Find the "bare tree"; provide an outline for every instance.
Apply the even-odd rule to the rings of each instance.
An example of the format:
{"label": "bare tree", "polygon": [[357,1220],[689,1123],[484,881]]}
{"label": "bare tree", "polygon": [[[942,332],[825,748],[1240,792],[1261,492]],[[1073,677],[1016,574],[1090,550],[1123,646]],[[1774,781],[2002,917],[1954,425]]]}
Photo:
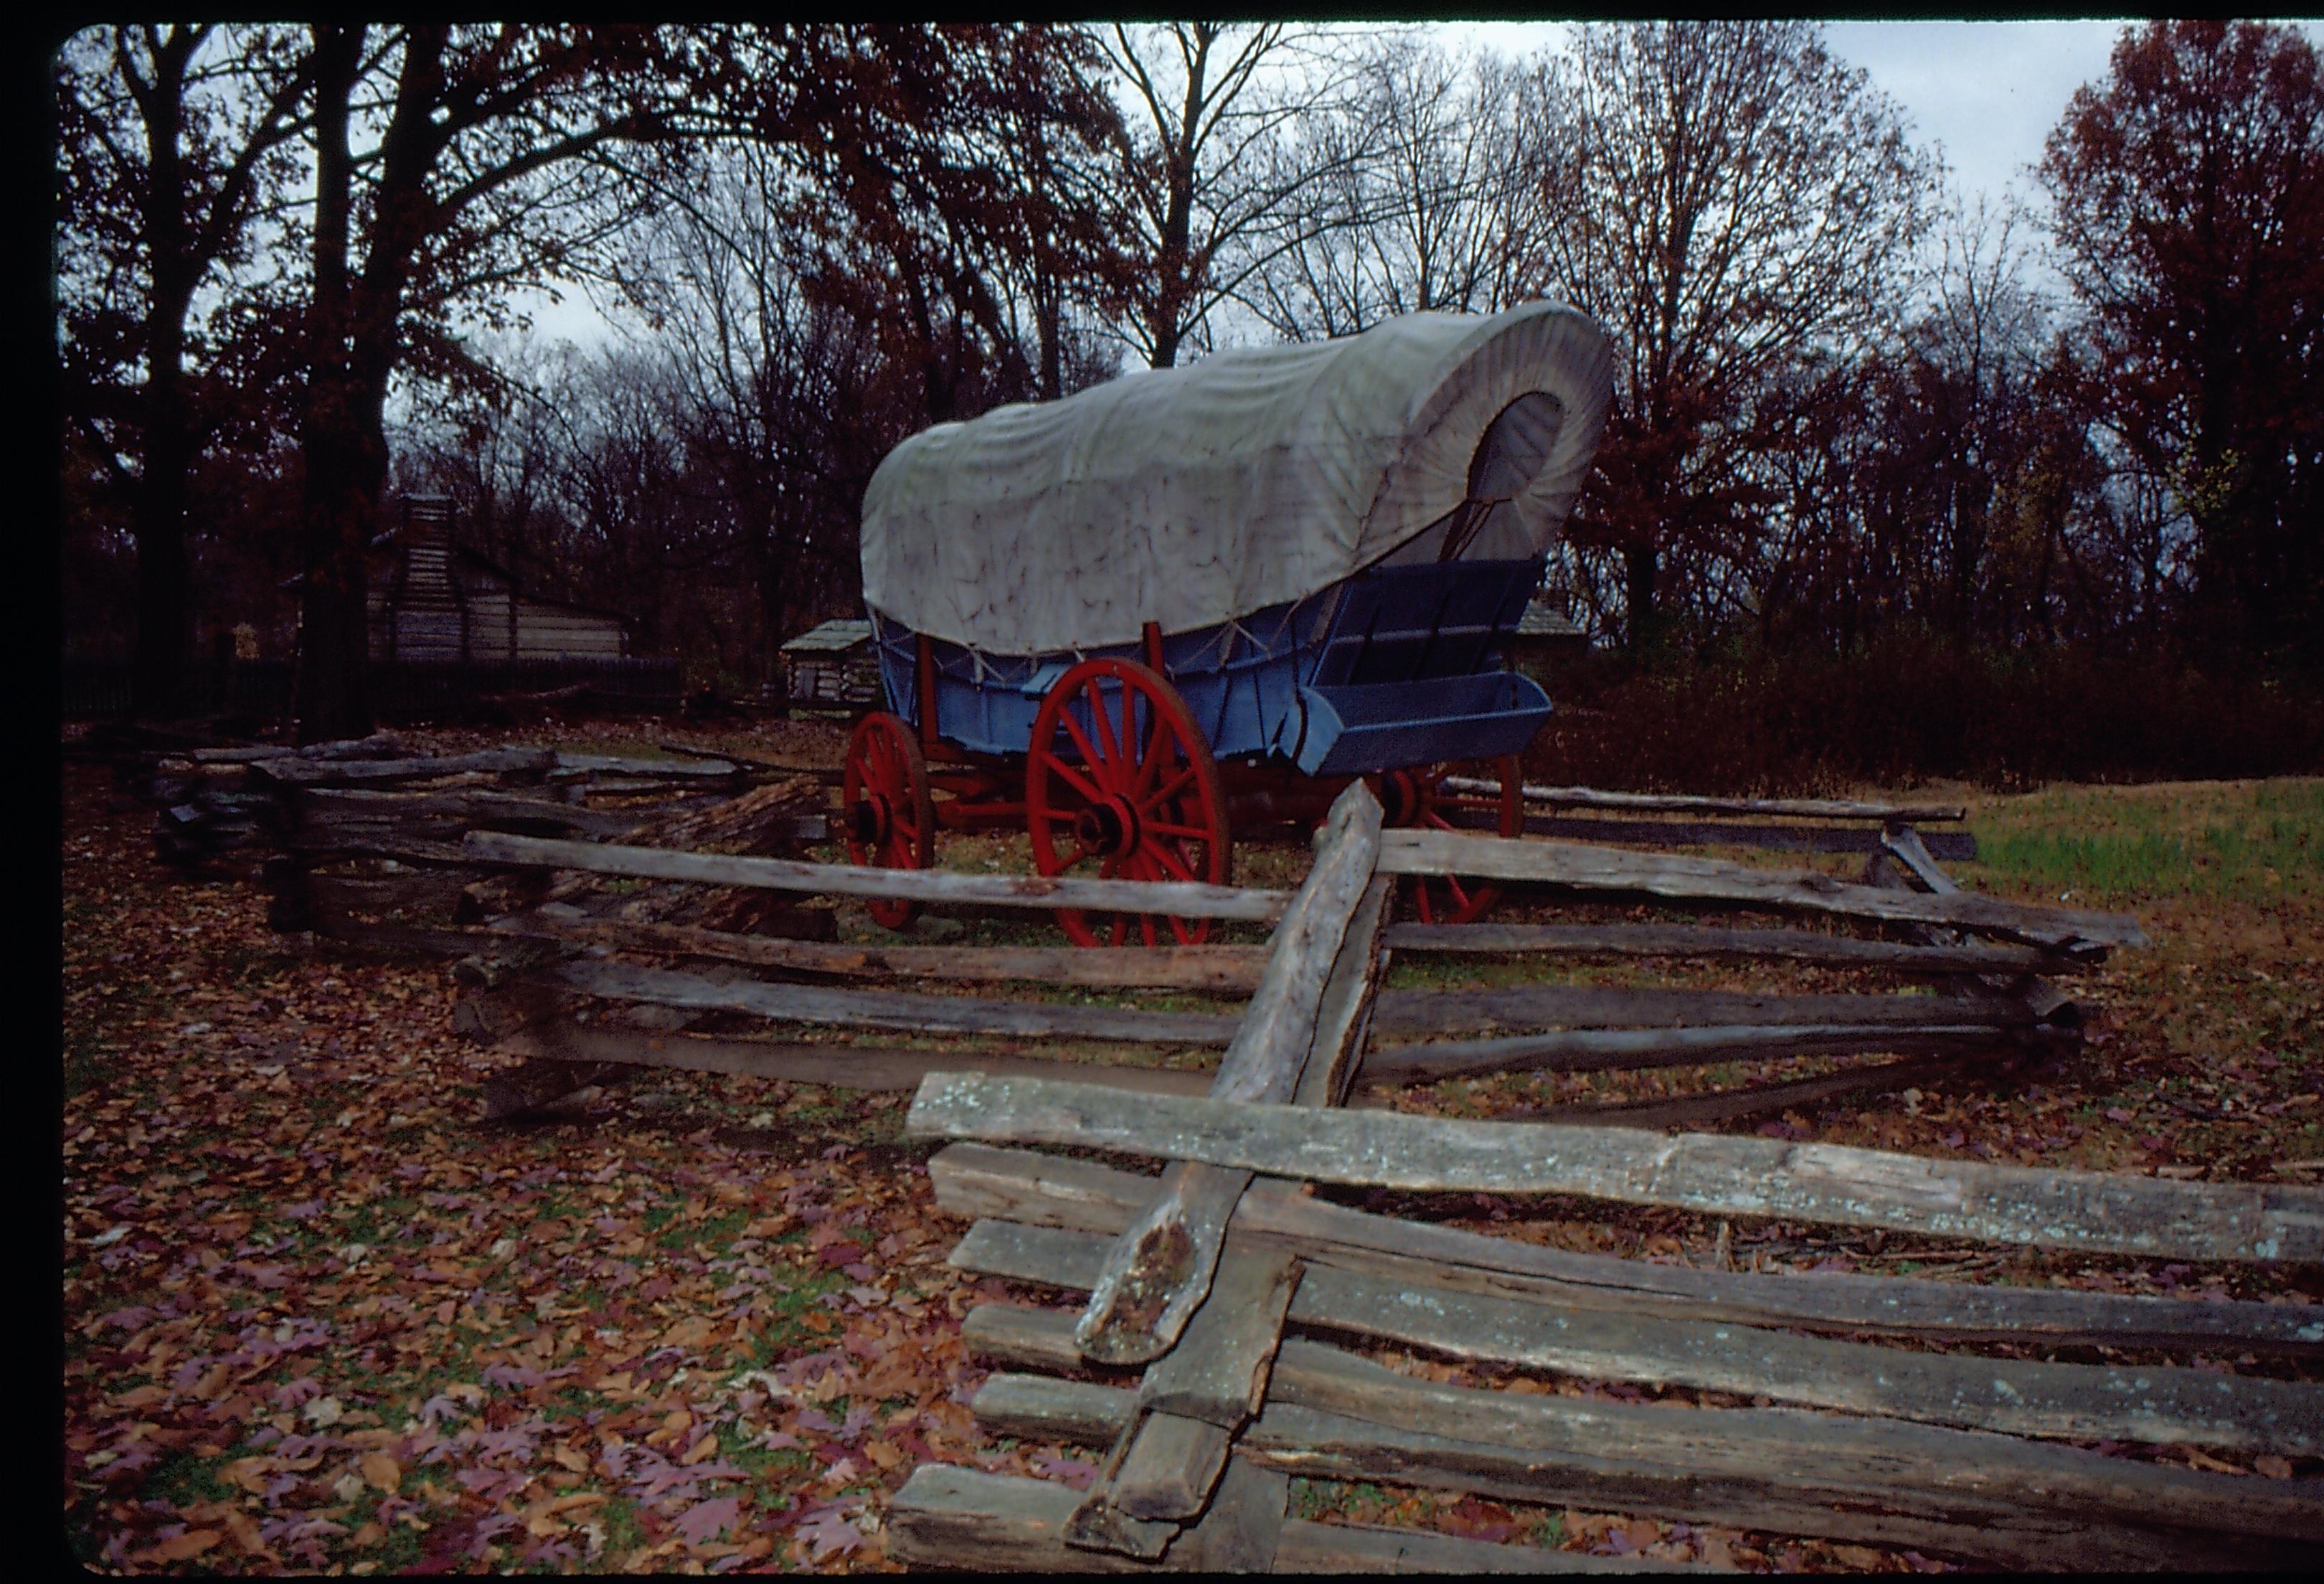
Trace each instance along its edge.
{"label": "bare tree", "polygon": [[1824,51],[1817,27],[1805,23],[1720,23],[1588,25],[1576,31],[1572,56],[1545,62],[1532,86],[1542,201],[1533,237],[1535,290],[1574,303],[1604,322],[1622,348],[1616,407],[1594,480],[1569,531],[1622,556],[1628,634],[1633,644],[1654,639],[1664,561],[1674,553],[1750,560],[1773,486],[1756,467],[1763,398],[1779,377],[1807,357],[1853,355],[1895,300],[1903,264],[1926,221],[1932,170],[1909,144],[1895,107]]}
{"label": "bare tree", "polygon": [[1298,217],[1277,252],[1259,265],[1239,293],[1240,300],[1279,334],[1293,340],[1354,334],[1388,317],[1423,310],[1491,313],[1517,299],[1520,231],[1527,193],[1516,68],[1489,51],[1458,56],[1410,33],[1380,34],[1358,58],[1351,100],[1303,116],[1293,132],[1305,146],[1304,165],[1318,173],[1290,200]]}
{"label": "bare tree", "polygon": [[458,343],[459,318],[503,324],[513,289],[574,272],[584,254],[619,227],[612,180],[587,158],[611,143],[659,138],[690,98],[676,90],[683,74],[659,35],[638,28],[415,24],[394,29],[317,23],[310,47],[315,89],[314,197],[302,448],[306,460],[308,541],[294,710],[301,740],[360,734],[371,725],[363,683],[367,648],[364,561],[389,467],[383,414],[391,381],[400,373],[456,374],[472,363]]}
{"label": "bare tree", "polygon": [[1172,366],[1189,343],[1207,339],[1212,313],[1242,296],[1251,278],[1286,248],[1311,233],[1316,221],[1296,201],[1304,190],[1361,159],[1365,148],[1341,141],[1303,145],[1293,134],[1300,120],[1332,104],[1345,89],[1349,75],[1335,34],[1277,23],[1176,23],[1144,28],[1113,24],[1102,39],[1133,109],[1122,164],[1140,239],[1141,259],[1121,332],[1151,367]]}
{"label": "bare tree", "polygon": [[2110,429],[2136,467],[2172,495],[2196,537],[2200,610],[2214,643],[2255,655],[2291,654],[2324,672],[2324,81],[2314,46],[2292,27],[2207,20],[2151,23],[2121,35],[2103,81],[2080,89],[2048,144],[2039,177],[2052,200],[2062,266],[2088,320],[2096,389]]}
{"label": "bare tree", "polygon": [[800,614],[819,607],[837,570],[853,571],[854,520],[863,489],[884,450],[914,427],[919,403],[898,403],[903,370],[883,360],[877,327],[835,304],[812,298],[802,278],[817,256],[769,196],[779,183],[770,150],[746,144],[711,162],[695,191],[670,193],[667,208],[631,235],[617,271],[625,296],[646,314],[652,331],[641,348],[664,362],[673,403],[666,421],[685,441],[702,520],[718,524],[730,560],[756,600],[754,629],[765,669]]}
{"label": "bare tree", "polygon": [[275,28],[145,23],[88,30],[68,41],[57,58],[62,178],[57,270],[68,398],[83,454],[100,459],[129,498],[137,579],[133,700],[139,709],[157,709],[177,688],[191,653],[187,511],[193,471],[212,431],[229,421],[230,287],[256,266],[254,241],[267,208],[281,199],[296,171],[290,142],[302,128],[308,69],[292,36]]}

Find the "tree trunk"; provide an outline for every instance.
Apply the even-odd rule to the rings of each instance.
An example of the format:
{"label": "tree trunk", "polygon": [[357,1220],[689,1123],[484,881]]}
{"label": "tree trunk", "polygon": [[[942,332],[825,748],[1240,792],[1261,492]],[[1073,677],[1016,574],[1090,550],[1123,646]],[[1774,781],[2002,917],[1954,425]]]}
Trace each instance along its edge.
{"label": "tree trunk", "polygon": [[301,438],[305,475],[304,575],[293,704],[299,744],[368,735],[373,725],[363,678],[368,649],[364,558],[377,505],[366,496],[354,435],[355,404],[348,347],[352,305],[347,267],[353,181],[348,140],[352,94],[363,48],[363,29],[318,23],[315,31],[317,186],[308,397]]}
{"label": "tree trunk", "polygon": [[146,127],[148,177],[142,202],[152,276],[146,321],[146,382],[142,394],[143,467],[132,508],[132,530],[137,551],[137,617],[132,681],[133,709],[141,716],[161,717],[175,701],[191,656],[185,514],[192,449],[184,382],[185,323],[194,283],[187,264],[185,170],[181,143],[186,68],[199,34],[180,26],[155,51]]}
{"label": "tree trunk", "polygon": [[1654,545],[1634,543],[1624,548],[1627,604],[1626,628],[1628,645],[1633,656],[1641,655],[1659,645],[1664,636],[1659,615],[1655,603],[1659,559],[1658,551]]}
{"label": "tree trunk", "polygon": [[429,115],[441,97],[447,28],[432,24],[408,29],[392,116],[381,140],[362,271],[351,276],[348,264],[352,181],[346,136],[363,31],[318,27],[318,194],[313,318],[314,353],[305,427],[308,567],[295,709],[300,743],[369,734],[373,725],[364,679],[368,650],[364,555],[378,529],[380,502],[388,473],[383,412],[410,271],[428,226],[427,181],[440,139]]}
{"label": "tree trunk", "polygon": [[137,617],[132,684],[133,709],[141,716],[158,717],[167,713],[184,681],[190,654],[189,563],[185,537],[186,499],[192,449],[185,401],[182,363],[186,293],[157,287],[148,325],[148,381],[143,395],[144,459],[133,508],[132,526],[137,551]]}
{"label": "tree trunk", "polygon": [[1063,396],[1062,347],[1063,286],[1046,269],[1036,273],[1033,295],[1039,346],[1038,394],[1042,399],[1053,401]]}

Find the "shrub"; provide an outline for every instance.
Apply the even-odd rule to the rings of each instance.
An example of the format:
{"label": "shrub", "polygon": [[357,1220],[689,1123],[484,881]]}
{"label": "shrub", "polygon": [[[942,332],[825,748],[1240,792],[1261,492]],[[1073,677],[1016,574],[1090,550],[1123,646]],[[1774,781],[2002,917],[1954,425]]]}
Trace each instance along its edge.
{"label": "shrub", "polygon": [[2105,656],[2073,649],[1997,653],[1901,634],[1846,655],[1730,651],[1637,666],[1616,653],[1597,653],[1543,678],[1560,709],[1526,755],[1528,779],[1633,790],[1682,791],[1729,795],[1805,795],[1868,783],[1896,786],[1948,777],[2008,790],[2059,780],[2116,782],[2304,773],[2324,769],[2324,692],[2269,681],[2199,672],[2163,656]]}

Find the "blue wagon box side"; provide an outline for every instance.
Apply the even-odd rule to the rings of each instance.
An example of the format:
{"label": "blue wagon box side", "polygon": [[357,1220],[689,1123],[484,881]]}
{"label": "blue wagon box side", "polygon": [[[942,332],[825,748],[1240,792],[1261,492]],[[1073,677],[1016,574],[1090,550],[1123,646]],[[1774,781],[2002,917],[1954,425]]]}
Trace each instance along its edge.
{"label": "blue wagon box side", "polygon": [[[1519,752],[1551,713],[1550,700],[1531,679],[1503,667],[1503,652],[1540,577],[1539,560],[1452,561],[1370,569],[1308,597],[1161,639],[1162,668],[1221,760],[1275,757],[1312,776],[1359,773]],[[933,639],[936,735],[974,755],[1020,755],[1027,751],[1043,698],[1070,664],[1096,654],[1146,659],[1139,644],[1051,654],[997,655]],[[919,726],[918,635],[872,612],[882,686],[894,713]]]}

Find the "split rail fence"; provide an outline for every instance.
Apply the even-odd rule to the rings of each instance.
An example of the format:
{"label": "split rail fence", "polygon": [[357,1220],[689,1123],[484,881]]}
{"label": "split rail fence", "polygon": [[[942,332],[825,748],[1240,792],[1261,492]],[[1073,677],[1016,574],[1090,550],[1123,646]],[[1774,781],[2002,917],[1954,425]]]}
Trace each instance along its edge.
{"label": "split rail fence", "polygon": [[[1102,1044],[1129,1060],[1092,1069],[1093,1081],[1199,1093],[1201,1074],[1150,1065],[1152,1048],[1222,1049],[1232,1037],[1233,1015],[843,988],[849,978],[1248,995],[1267,957],[1255,944],[1122,949],[840,944],[830,903],[839,897],[907,897],[959,913],[1117,905],[1269,924],[1288,899],[1270,890],[857,869],[789,859],[825,833],[828,773],[728,759],[616,761],[504,748],[434,760],[226,752],[198,766],[215,780],[226,767],[249,783],[248,838],[278,846],[267,869],[278,924],[363,945],[475,955],[465,1029],[540,1061],[689,1067],[870,1088],[908,1088],[945,1061],[945,1051],[726,1038],[761,1022],[981,1041],[979,1054],[1040,1072],[1024,1041]],[[1828,1058],[1833,1070],[1628,1104],[1553,1107],[1535,1119],[1612,1121],[1651,1126],[1725,1120],[1967,1071],[1998,1078],[2078,1046],[2081,1010],[2056,983],[2141,937],[2130,921],[2025,908],[1955,892],[1932,852],[1974,850],[1966,832],[1922,832],[1907,820],[1959,820],[1960,810],[1801,801],[1694,799],[1527,787],[1529,798],[1598,810],[1624,845],[1491,841],[1447,831],[1386,831],[1384,868],[1419,875],[1472,867],[1472,854],[1508,849],[1506,883],[1571,898],[1754,910],[1885,929],[1888,937],[1698,923],[1385,924],[1384,947],[1421,956],[1787,963],[1877,979],[1927,978],[1945,994],[1736,992],[1672,986],[1529,984],[1495,990],[1390,990],[1379,999],[1357,1075],[1366,1090],[1508,1071],[1576,1073]],[[1656,850],[1712,842],[1870,854],[1864,884]],[[623,901],[624,887],[760,900],[755,911],[671,908]],[[500,1094],[496,1104],[558,1096],[554,1068]],[[712,829],[736,837],[724,852],[688,851]],[[1748,816],[1757,824],[1708,829],[1704,814]]]}
{"label": "split rail fence", "polygon": [[[964,1323],[973,1349],[998,1366],[973,1406],[992,1433],[1109,1448],[1091,1488],[934,1464],[918,1468],[889,1512],[892,1553],[918,1565],[1003,1570],[1546,1571],[1608,1568],[1605,1560],[1289,1515],[1289,1479],[1366,1480],[1884,1545],[2022,1569],[2291,1567],[2324,1542],[2324,1481],[2242,1477],[2107,1457],[2087,1442],[2180,1442],[2305,1459],[2324,1450],[2324,1387],[2171,1366],[2059,1363],[1920,1348],[2006,1343],[2324,1354],[2324,1310],[1849,1275],[1783,1275],[1662,1267],[1369,1213],[1315,1196],[1313,1185],[1592,1199],[2052,1248],[2208,1261],[2324,1260],[2324,1192],[1957,1163],[1750,1137],[1444,1118],[1343,1107],[1378,1011],[1392,875],[1461,868],[1494,878],[1654,884],[1670,871],[1516,842],[1381,832],[1377,805],[1353,791],[1337,807],[1315,866],[1283,916],[1264,970],[1206,1096],[1127,1098],[1082,1083],[975,1072],[932,1073],[915,1097],[907,1133],[952,1142],[930,1164],[939,1206],[973,1222],[952,1264],[1079,1298],[1079,1309],[981,1305]],[[1981,904],[1940,887],[1882,916],[2068,953],[2135,938],[2127,920]],[[1494,1368],[1718,1394],[1761,1405],[1673,1407],[1439,1384],[1365,1357],[1381,1344]],[[1023,1149],[1032,1144],[1162,1162],[1158,1178]],[[1876,904],[1838,884],[1794,907]]]}
{"label": "split rail fence", "polygon": [[[1958,890],[1914,823],[1948,811],[1814,809],[1871,860],[1862,882],[1656,850],[1670,836],[1600,846],[1389,829],[1360,784],[1341,797],[1296,891],[857,868],[803,861],[828,791],[816,776],[722,760],[724,796],[632,811],[566,804],[512,829],[506,787],[444,790],[442,774],[624,776],[629,768],[561,761],[414,773],[280,766],[299,817],[281,829],[310,919],[351,945],[417,947],[456,957],[468,1033],[525,1059],[492,1104],[513,1113],[655,1066],[916,1092],[907,1132],[946,1144],[929,1163],[938,1207],[970,1222],[953,1264],[1064,1295],[1064,1307],[979,1306],[965,1321],[971,1348],[994,1366],[973,1407],[991,1433],[1107,1448],[1089,1489],[931,1463],[918,1468],[889,1509],[891,1554],[920,1566],[1028,1570],[1595,1570],[1612,1560],[1295,1516],[1289,1480],[1367,1481],[1863,1543],[2021,1569],[2292,1567],[2324,1542],[2324,1480],[2257,1477],[2114,1455],[2106,1443],[2310,1460],[2323,1452],[2324,1309],[1866,1275],[1694,1269],[1563,1250],[1337,1202],[1335,1190],[1593,1200],[2017,1247],[2193,1262],[2324,1263],[2324,1191],[1942,1161],[1751,1135],[1648,1132],[2012,1062],[2073,1042],[2080,1014],[2058,981],[2145,937],[2126,916],[2016,904]],[[1699,1065],[1803,1052],[1881,1057],[1812,1079],[1482,1123],[1388,1110],[1382,1091],[1480,1073]],[[899,896],[957,912],[1151,911],[1272,927],[1268,943],[1137,949],[841,942],[822,902]],[[1932,980],[1940,995],[1801,995],[1536,983],[1487,990],[1382,989],[1396,952],[1567,960],[1771,960]],[[1620,922],[1425,926],[1395,920],[1399,880],[1451,873],[1555,895],[1786,916],[1789,927]],[[466,899],[448,922],[327,886],[318,861],[387,857]],[[1602,808],[1607,820],[1802,818],[1800,810]],[[1239,999],[1230,1012],[1089,1005],[1145,989]],[[1502,1385],[1451,1385],[1396,1366],[1397,1350],[1455,1361]],[[1692,1392],[1694,1407],[1564,1394],[1574,1382]],[[853,987],[864,978],[1022,987],[1007,996]],[[390,829],[360,796],[382,784],[417,787]],[[1222,1052],[1214,1070],[1149,1065],[1153,1051]],[[1526,789],[1551,807],[1591,807],[1571,789]],[[1093,1162],[1093,1153],[1157,1164],[1158,1177]]]}

